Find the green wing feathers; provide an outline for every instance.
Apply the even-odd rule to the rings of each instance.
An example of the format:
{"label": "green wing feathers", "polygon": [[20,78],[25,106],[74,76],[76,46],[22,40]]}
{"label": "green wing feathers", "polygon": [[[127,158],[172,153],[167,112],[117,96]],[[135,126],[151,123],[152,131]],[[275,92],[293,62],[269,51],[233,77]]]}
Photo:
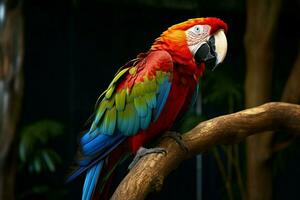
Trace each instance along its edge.
{"label": "green wing feathers", "polygon": [[128,136],[134,135],[141,129],[146,129],[153,118],[154,110],[158,105],[157,101],[159,93],[166,92],[161,89],[167,82],[170,87],[172,74],[171,72],[156,71],[155,76],[149,77],[145,74],[141,81],[135,81],[130,89],[127,85],[121,89],[117,90],[117,85],[122,77],[131,75],[128,72],[130,68],[126,68],[119,72],[113,80],[104,94],[102,99],[98,106],[95,119],[92,125],[93,130],[99,128],[102,134],[112,135],[117,129],[122,134]]}
{"label": "green wing feathers", "polygon": [[[167,52],[161,51],[153,52],[144,58],[132,62],[119,70],[107,89],[101,94],[97,101],[94,120],[91,127],[91,133],[111,135],[117,132],[123,134],[121,135],[130,136],[136,134],[139,130],[148,128],[149,124],[157,119],[163,108],[170,90],[173,72],[173,65],[171,57]],[[100,131],[92,131],[97,129]]]}

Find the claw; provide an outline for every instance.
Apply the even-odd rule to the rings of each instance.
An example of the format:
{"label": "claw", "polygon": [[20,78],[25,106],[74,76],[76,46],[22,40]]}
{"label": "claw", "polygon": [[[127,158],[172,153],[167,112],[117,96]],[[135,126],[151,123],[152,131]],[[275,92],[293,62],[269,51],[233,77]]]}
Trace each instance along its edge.
{"label": "claw", "polygon": [[149,149],[142,147],[140,147],[135,156],[133,160],[128,167],[129,170],[131,170],[138,162],[141,158],[148,154],[156,153],[160,153],[165,154],[168,152],[163,148],[153,148]]}
{"label": "claw", "polygon": [[189,151],[187,145],[183,142],[182,137],[182,135],[180,133],[172,131],[168,131],[167,133],[162,136],[162,138],[164,138],[168,137],[174,139],[176,142],[185,152],[186,154]]}

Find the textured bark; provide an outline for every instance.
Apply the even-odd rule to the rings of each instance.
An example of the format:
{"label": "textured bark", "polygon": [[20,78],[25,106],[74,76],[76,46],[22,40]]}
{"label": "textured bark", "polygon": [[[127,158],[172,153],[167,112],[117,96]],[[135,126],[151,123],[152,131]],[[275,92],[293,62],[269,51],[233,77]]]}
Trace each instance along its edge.
{"label": "textured bark", "polygon": [[261,106],[249,109],[236,113],[215,118],[201,123],[193,129],[183,135],[183,141],[187,146],[189,151],[187,153],[173,140],[165,137],[158,145],[158,147],[166,148],[167,154],[151,154],[143,157],[122,181],[112,196],[111,200],[140,200],[145,199],[148,194],[153,191],[157,191],[161,190],[165,177],[183,161],[210,149],[216,145],[223,144],[232,144],[240,141],[253,134],[261,133],[265,131],[286,130],[300,136],[300,105],[289,104],[285,103],[268,103]]}
{"label": "textured bark", "polygon": [[2,22],[0,30],[0,199],[10,200],[14,199],[14,187],[16,168],[17,168],[15,156],[15,149],[13,147],[17,124],[18,124],[21,107],[21,101],[23,93],[23,82],[21,66],[23,55],[23,24],[21,12],[19,8],[12,10],[8,10]]}
{"label": "textured bark", "polygon": [[[247,67],[245,89],[246,108],[257,106],[270,100],[272,77],[272,60],[273,52],[272,43],[281,5],[281,0],[276,0],[272,1],[266,0],[247,0],[247,16],[245,42],[246,52],[246,61]],[[249,200],[272,200],[272,179],[270,158],[272,154],[272,134],[270,133],[260,134],[247,138],[247,144],[247,195]]]}

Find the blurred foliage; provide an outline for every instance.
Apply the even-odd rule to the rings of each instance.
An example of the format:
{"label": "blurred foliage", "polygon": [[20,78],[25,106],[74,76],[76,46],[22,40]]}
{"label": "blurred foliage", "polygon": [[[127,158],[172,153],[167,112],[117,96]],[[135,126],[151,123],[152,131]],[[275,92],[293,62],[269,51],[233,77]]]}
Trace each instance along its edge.
{"label": "blurred foliage", "polygon": [[[17,199],[62,199],[66,194],[66,188],[57,188],[57,183],[53,185],[51,180],[49,176],[55,172],[62,163],[61,157],[55,149],[55,142],[61,137],[64,132],[63,124],[52,120],[41,120],[24,127],[20,132],[19,151],[19,161],[20,165],[18,173],[26,179],[31,178],[31,185],[26,185],[18,192]],[[29,170],[30,174],[27,173]]]}
{"label": "blurred foliage", "polygon": [[[201,81],[202,86],[205,90],[206,94],[203,95],[203,105],[210,105],[224,107],[228,109],[224,113],[231,113],[235,111],[240,109],[243,105],[243,84],[238,82],[234,77],[224,71],[213,71],[215,72],[208,71],[207,77],[205,81]],[[224,66],[224,68],[228,69],[228,67]]]}
{"label": "blurred foliage", "polygon": [[49,147],[49,143],[54,139],[58,137],[63,134],[63,126],[59,123],[54,121],[48,120],[43,120],[34,123],[23,128],[20,134],[19,152],[19,156],[21,163],[21,167],[27,168],[31,172],[40,173],[46,171],[55,172],[57,164],[61,163],[61,159],[59,155],[54,150]]}
{"label": "blurred foliage", "polygon": [[[243,102],[243,83],[239,82],[234,76],[236,75],[229,70],[220,70],[216,71],[208,71],[206,80],[201,82],[202,86],[205,90],[205,94],[203,96],[203,103],[204,107],[212,107],[216,108],[221,111],[216,111],[217,115],[229,114],[241,109],[244,107]],[[243,144],[235,145],[223,145],[218,148],[218,147],[213,148],[212,152],[217,164],[221,176],[224,183],[222,191],[225,191],[224,199],[244,199],[245,197],[243,176],[243,171],[240,159],[241,149],[244,148]],[[222,66],[226,69],[230,69],[230,66]]]}
{"label": "blurred foliage", "polygon": [[[200,89],[202,100],[197,102],[200,103],[203,111],[200,116],[196,113],[196,109],[193,109],[194,112],[190,112],[185,118],[179,129],[182,132],[186,132],[195,126],[200,122],[213,117],[221,115],[228,114],[243,108],[243,83],[234,77],[235,73],[231,73],[231,66],[221,66],[227,70],[218,69],[213,71],[207,70],[204,75],[200,80]],[[224,184],[221,189],[224,193],[224,199],[244,199],[244,187],[243,183],[244,171],[240,158],[241,152],[244,147],[241,145],[226,146],[224,145],[214,148],[209,155],[214,157]]]}
{"label": "blurred foliage", "polygon": [[[239,110],[243,107],[243,83],[239,82],[232,74],[227,72],[223,70],[217,70],[213,71],[207,70],[204,75],[200,80],[200,87],[199,91],[201,94],[201,107],[203,107],[203,113],[201,113],[201,116],[197,115],[195,105],[191,105],[195,107],[190,110],[188,114],[184,118],[180,126],[180,131],[184,132],[188,131],[200,122],[212,117],[209,112],[212,108],[214,111],[214,115],[218,116],[222,114],[227,114]],[[228,69],[228,68],[224,65],[224,68]]]}
{"label": "blurred foliage", "polygon": [[[48,184],[43,184],[45,185],[38,185],[34,186],[29,190],[26,191],[19,195],[17,199],[31,199],[29,200],[36,199],[45,199],[49,200],[58,199],[63,199],[63,196],[65,196],[67,192],[63,189],[57,189],[50,188]],[[40,197],[43,196],[43,198],[35,198],[38,196]]]}

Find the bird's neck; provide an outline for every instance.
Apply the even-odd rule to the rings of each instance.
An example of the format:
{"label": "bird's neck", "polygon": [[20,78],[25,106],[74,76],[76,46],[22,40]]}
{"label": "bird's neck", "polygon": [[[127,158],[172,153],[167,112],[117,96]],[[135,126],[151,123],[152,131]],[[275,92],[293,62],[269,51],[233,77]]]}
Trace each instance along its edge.
{"label": "bird's neck", "polygon": [[205,64],[197,65],[184,65],[176,63],[174,63],[174,81],[178,84],[180,84],[184,86],[190,86],[195,85],[198,83],[199,79],[202,75],[205,69]]}
{"label": "bird's neck", "polygon": [[163,33],[160,37],[156,39],[152,46],[151,45],[150,51],[162,50],[166,51],[171,55],[173,60],[175,63],[184,64],[192,64],[192,62],[195,62],[193,56],[188,48],[185,37],[186,37],[184,33],[181,31],[168,31],[167,30],[168,34]]}

